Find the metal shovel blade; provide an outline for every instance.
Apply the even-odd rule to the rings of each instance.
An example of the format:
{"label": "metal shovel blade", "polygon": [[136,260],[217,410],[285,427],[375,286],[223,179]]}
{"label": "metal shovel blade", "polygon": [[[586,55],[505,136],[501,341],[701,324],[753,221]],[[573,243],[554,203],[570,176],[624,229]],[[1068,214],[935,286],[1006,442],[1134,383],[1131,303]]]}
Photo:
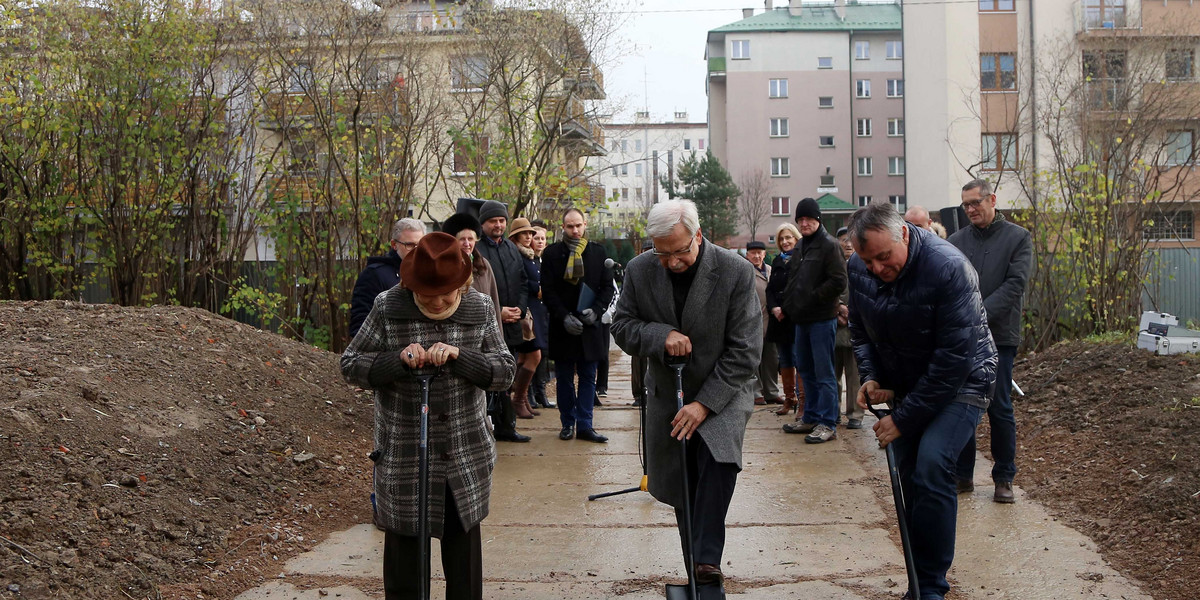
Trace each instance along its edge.
{"label": "metal shovel blade", "polygon": [[689,585],[685,584],[666,584],[666,600],[725,600],[725,591],[722,584],[713,584],[697,585],[697,598],[693,599],[690,594]]}

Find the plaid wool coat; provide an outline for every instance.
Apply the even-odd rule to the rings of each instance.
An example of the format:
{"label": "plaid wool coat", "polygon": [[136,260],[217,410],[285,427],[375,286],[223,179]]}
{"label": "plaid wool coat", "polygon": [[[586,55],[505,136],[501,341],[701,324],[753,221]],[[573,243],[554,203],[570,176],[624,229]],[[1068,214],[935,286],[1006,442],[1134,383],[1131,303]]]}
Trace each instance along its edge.
{"label": "plaid wool coat", "polygon": [[486,422],[485,391],[503,391],[512,384],[516,362],[505,345],[490,298],[472,289],[466,291],[456,312],[442,321],[433,321],[419,312],[410,291],[398,286],[378,295],[364,324],[341,357],[341,370],[348,383],[375,390],[375,448],[378,452],[375,464],[376,523],[407,537],[417,535],[420,383],[405,370],[381,380],[380,372],[371,377],[372,366],[384,353],[397,352],[415,342],[426,348],[439,341],[459,348],[459,357],[448,362],[430,384],[428,443],[430,482],[428,530],[433,537],[442,536],[447,485],[454,495],[463,528],[469,530],[487,517],[496,447]]}

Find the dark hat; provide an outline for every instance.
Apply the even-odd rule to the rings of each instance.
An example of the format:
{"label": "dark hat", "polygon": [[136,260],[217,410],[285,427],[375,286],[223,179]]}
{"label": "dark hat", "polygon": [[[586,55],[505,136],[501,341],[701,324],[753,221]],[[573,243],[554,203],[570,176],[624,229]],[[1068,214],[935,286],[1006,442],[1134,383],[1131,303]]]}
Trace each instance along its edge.
{"label": "dark hat", "polygon": [[471,262],[453,235],[440,232],[435,232],[422,237],[416,246],[401,263],[400,275],[405,287],[418,294],[427,295],[445,294],[463,286],[471,275]]}
{"label": "dark hat", "polygon": [[506,205],[497,201],[491,200],[487,200],[479,209],[479,223],[486,223],[490,218],[503,217],[507,220],[509,216],[508,210]]}
{"label": "dark hat", "polygon": [[480,222],[470,215],[466,213],[456,213],[445,220],[442,226],[441,231],[455,237],[463,230],[470,229],[476,233],[477,238],[481,238],[482,234]]}
{"label": "dark hat", "polygon": [[837,231],[835,237],[840,237],[845,234],[849,232],[847,227],[840,227]]}
{"label": "dark hat", "polygon": [[795,216],[795,220],[797,223],[801,217],[808,217],[820,221],[821,219],[821,211],[818,202],[812,198],[805,198],[797,204]]}
{"label": "dark hat", "polygon": [[511,222],[508,238],[512,238],[518,234],[524,232],[528,232],[532,233],[536,231],[534,229],[530,224],[529,220],[523,217],[519,217]]}
{"label": "dark hat", "polygon": [[746,250],[766,250],[766,246],[764,242],[753,240],[746,243]]}

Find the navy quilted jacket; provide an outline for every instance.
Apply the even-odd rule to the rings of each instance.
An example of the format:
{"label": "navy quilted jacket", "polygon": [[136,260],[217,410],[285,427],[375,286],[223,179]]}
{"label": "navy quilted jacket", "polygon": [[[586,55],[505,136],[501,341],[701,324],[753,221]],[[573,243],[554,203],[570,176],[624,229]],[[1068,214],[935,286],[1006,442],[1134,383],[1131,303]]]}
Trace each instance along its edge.
{"label": "navy quilted jacket", "polygon": [[871,274],[857,254],[848,261],[850,329],[862,381],[876,380],[881,388],[893,390],[899,402],[892,416],[896,425],[905,436],[920,432],[949,402],[960,401],[986,407],[996,378],[997,353],[988,327],[975,272],[963,254],[946,241],[925,230],[906,224],[909,232],[908,260],[896,280],[887,284]]}

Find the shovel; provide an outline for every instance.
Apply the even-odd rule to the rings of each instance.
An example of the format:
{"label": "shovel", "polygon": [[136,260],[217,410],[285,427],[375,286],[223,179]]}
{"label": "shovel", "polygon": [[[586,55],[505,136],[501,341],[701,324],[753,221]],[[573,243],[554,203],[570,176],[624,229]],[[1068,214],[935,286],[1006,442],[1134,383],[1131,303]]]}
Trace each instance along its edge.
{"label": "shovel", "polygon": [[[722,584],[713,584],[697,585],[695,578],[695,565],[692,532],[692,507],[689,480],[687,469],[687,440],[680,441],[680,464],[683,498],[683,509],[684,515],[681,526],[684,543],[684,561],[688,581],[686,585],[666,584],[666,600],[722,600],[726,597]],[[666,356],[666,364],[675,371],[677,413],[684,405],[684,396],[682,378],[682,371],[688,360],[687,356],[676,357]]]}
{"label": "shovel", "polygon": [[419,465],[418,488],[418,525],[417,530],[419,546],[418,557],[421,570],[419,581],[419,599],[429,600],[431,572],[430,559],[430,535],[428,529],[429,489],[428,434],[428,424],[430,380],[437,376],[438,371],[416,371],[412,374],[421,384],[421,402],[419,412]]}
{"label": "shovel", "polygon": [[[896,510],[909,586],[909,593],[913,599],[920,599],[919,585],[916,572],[906,515],[905,504],[898,467],[892,444],[889,443],[885,448],[894,502]],[[891,409],[878,409],[868,404],[868,409],[877,419],[881,419],[891,414]]]}

